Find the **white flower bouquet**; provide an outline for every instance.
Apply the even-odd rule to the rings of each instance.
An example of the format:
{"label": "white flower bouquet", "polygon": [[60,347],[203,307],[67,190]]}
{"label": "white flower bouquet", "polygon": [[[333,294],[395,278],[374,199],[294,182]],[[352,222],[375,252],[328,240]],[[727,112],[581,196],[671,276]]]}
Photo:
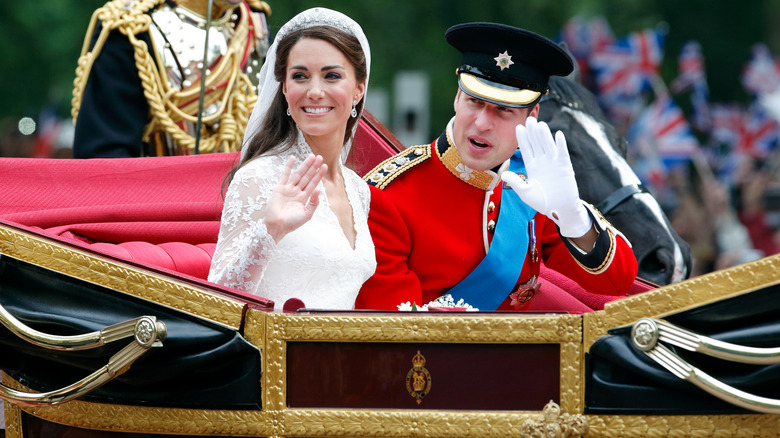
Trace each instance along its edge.
{"label": "white flower bouquet", "polygon": [[456,303],[450,294],[445,294],[432,301],[427,304],[420,306],[413,302],[407,302],[399,304],[397,307],[399,311],[478,311],[479,309],[473,307],[460,298]]}

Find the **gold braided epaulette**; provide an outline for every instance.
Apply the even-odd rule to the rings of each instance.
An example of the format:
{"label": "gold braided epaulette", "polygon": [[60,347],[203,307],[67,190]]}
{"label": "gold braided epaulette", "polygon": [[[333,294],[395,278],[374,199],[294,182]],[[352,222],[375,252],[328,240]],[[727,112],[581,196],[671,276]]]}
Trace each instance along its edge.
{"label": "gold braided epaulette", "polygon": [[392,181],[406,171],[418,164],[423,162],[432,156],[432,149],[430,144],[422,145],[412,146],[397,154],[383,161],[364,176],[363,178],[367,183],[380,189],[384,189]]}
{"label": "gold braided epaulette", "polygon": [[[71,110],[72,120],[76,123],[88,77],[96,58],[100,53],[111,31],[120,28],[129,37],[148,30],[151,23],[151,17],[146,13],[162,4],[165,0],[110,0],[101,7],[95,10],[92,15],[85,36],[80,55],[77,61],[76,76],[72,93]],[[101,23],[101,31],[93,47],[90,48],[92,37],[98,23]]]}
{"label": "gold braided epaulette", "polygon": [[247,0],[248,5],[254,10],[263,11],[267,16],[271,16],[271,7],[267,2],[259,0]]}

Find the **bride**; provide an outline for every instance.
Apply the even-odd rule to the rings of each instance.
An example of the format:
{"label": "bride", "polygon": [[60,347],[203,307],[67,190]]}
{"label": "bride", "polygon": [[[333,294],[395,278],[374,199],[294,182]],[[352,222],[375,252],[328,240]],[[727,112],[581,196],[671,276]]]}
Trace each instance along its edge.
{"label": "bride", "polygon": [[368,187],[357,174],[344,165],[364,105],[370,67],[370,49],[360,26],[344,14],[321,7],[307,10],[297,15],[280,29],[261,70],[260,95],[249,121],[238,167],[232,171],[232,178],[226,193],[218,240],[209,275],[210,281],[267,298],[280,305],[295,297],[308,308],[351,309],[362,283],[373,274],[376,266],[374,247],[366,224],[370,198]]}

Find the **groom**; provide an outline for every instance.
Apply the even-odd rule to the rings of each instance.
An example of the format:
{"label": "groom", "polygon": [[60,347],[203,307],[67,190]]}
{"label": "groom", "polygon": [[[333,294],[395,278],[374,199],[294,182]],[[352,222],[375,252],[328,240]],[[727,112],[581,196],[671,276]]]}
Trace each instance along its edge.
{"label": "groom", "polygon": [[574,69],[571,57],[551,40],[530,31],[497,23],[468,23],[451,27],[445,34],[446,41],[460,52],[463,58],[457,70],[458,86],[454,101],[455,114],[439,138],[429,145],[413,146],[383,162],[363,177],[372,187],[369,223],[377,254],[377,271],[362,287],[355,308],[396,310],[400,304],[410,302],[423,305],[445,294],[482,310],[527,310],[538,291],[540,262],[562,273],[592,292],[608,295],[625,295],[637,274],[637,263],[629,243],[591,206],[580,200],[563,133],[553,136],[545,124],[536,120],[550,75],[566,76]]}

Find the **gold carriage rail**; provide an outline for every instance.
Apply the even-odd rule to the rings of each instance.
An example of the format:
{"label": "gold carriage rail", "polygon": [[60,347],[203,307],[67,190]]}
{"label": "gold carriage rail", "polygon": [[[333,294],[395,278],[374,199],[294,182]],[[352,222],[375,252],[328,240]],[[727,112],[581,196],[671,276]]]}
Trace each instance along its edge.
{"label": "gold carriage rail", "polygon": [[79,381],[60,389],[43,393],[33,393],[15,390],[0,383],[0,398],[16,404],[28,406],[51,406],[81,397],[100,387],[127,370],[132,364],[152,347],[161,347],[166,334],[165,324],[152,316],[144,316],[110,326],[102,330],[84,335],[68,336],[51,335],[37,331],[25,325],[0,305],[0,323],[19,337],[31,343],[46,349],[74,351],[90,349],[129,337],[133,338],[131,342],[111,357],[106,365]]}

